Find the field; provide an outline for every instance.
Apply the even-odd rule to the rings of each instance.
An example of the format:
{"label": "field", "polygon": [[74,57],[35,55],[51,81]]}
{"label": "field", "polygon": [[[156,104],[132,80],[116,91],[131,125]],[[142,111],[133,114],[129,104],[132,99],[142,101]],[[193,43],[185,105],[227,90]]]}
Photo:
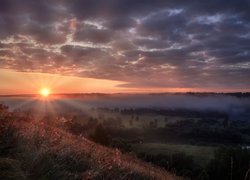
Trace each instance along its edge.
{"label": "field", "polygon": [[199,146],[195,145],[179,144],[169,144],[151,143],[145,143],[141,144],[134,144],[132,147],[135,152],[139,153],[143,152],[144,153],[156,155],[159,154],[167,155],[171,155],[175,153],[184,153],[193,157],[195,162],[200,165],[202,166],[206,166],[213,157],[216,147],[210,146]]}

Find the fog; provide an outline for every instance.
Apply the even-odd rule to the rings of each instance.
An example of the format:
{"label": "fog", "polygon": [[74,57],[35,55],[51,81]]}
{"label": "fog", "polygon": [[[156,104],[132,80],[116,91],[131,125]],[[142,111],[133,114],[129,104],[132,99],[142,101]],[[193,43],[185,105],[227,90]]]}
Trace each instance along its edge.
{"label": "fog", "polygon": [[[116,95],[98,96],[92,97],[90,94],[89,97],[75,98],[68,98],[54,99],[50,101],[57,104],[70,106],[71,105],[81,109],[81,107],[99,107],[122,108],[152,108],[175,109],[180,109],[203,110],[230,111],[235,110],[240,111],[243,109],[249,109],[250,105],[250,97],[240,98],[235,96],[225,95],[200,95],[178,94],[160,94],[158,95]],[[1,97],[0,102],[10,106],[11,109],[20,108],[27,108],[34,105],[34,103],[45,103],[37,99],[25,98],[13,98]]]}
{"label": "fog", "polygon": [[113,107],[125,107],[129,108],[130,107],[134,108],[143,107],[148,107],[161,108],[174,109],[178,108],[183,109],[206,110],[211,110],[228,111],[233,108],[250,107],[250,98],[239,98],[234,96],[220,95],[201,96],[189,95],[182,95],[178,94],[176,95],[172,95],[166,94],[168,95],[137,95],[115,96],[111,97],[103,98],[96,100],[86,101],[90,106]]}

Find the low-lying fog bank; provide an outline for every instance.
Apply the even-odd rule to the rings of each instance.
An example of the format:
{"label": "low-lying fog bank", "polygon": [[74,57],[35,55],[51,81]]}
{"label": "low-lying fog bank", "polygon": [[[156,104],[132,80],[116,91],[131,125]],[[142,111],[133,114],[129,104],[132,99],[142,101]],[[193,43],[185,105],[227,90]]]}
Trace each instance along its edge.
{"label": "low-lying fog bank", "polygon": [[43,104],[55,104],[59,106],[71,106],[74,108],[80,109],[86,107],[98,107],[121,108],[151,108],[174,109],[203,110],[211,110],[238,113],[236,112],[249,111],[250,107],[250,97],[239,97],[219,94],[219,95],[214,94],[210,95],[204,95],[176,94],[164,94],[142,95],[136,95],[121,95],[93,96],[91,95],[82,97],[72,98],[68,98],[66,97],[53,99],[53,98],[45,100],[37,99],[30,97],[0,97],[0,103],[3,103],[10,107],[11,110],[17,109],[25,109],[33,107],[36,105],[40,106]]}
{"label": "low-lying fog bank", "polygon": [[[127,108],[155,108],[178,109],[211,110],[226,111],[231,111],[232,109],[236,109],[240,110],[242,108],[250,106],[250,97],[242,98],[233,96],[217,95],[204,96],[186,95],[171,95],[168,94],[164,95],[135,95],[113,96],[105,97],[98,99],[84,101],[92,106],[111,107],[116,108],[114,107]],[[80,99],[76,101],[81,101]]]}

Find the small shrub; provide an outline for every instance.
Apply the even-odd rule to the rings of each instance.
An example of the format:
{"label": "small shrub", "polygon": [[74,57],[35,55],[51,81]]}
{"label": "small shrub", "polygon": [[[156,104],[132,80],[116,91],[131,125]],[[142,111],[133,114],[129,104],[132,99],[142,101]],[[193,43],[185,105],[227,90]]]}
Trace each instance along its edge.
{"label": "small shrub", "polygon": [[107,145],[105,146],[109,145],[110,141],[109,143],[109,138],[107,133],[101,124],[99,124],[96,128],[93,135],[92,134],[91,139],[95,142],[99,143],[103,145]]}

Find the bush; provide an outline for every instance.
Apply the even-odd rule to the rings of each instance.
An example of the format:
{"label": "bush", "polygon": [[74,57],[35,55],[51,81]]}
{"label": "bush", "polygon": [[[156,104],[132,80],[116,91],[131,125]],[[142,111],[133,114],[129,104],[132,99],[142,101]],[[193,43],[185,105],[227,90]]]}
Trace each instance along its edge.
{"label": "bush", "polygon": [[108,135],[105,130],[101,124],[99,124],[95,129],[94,133],[91,137],[91,139],[95,142],[103,145],[108,146],[110,142]]}
{"label": "bush", "polygon": [[117,148],[123,152],[130,152],[132,149],[131,145],[125,140],[120,138],[118,139],[112,139],[111,143],[111,147],[116,148]]}

